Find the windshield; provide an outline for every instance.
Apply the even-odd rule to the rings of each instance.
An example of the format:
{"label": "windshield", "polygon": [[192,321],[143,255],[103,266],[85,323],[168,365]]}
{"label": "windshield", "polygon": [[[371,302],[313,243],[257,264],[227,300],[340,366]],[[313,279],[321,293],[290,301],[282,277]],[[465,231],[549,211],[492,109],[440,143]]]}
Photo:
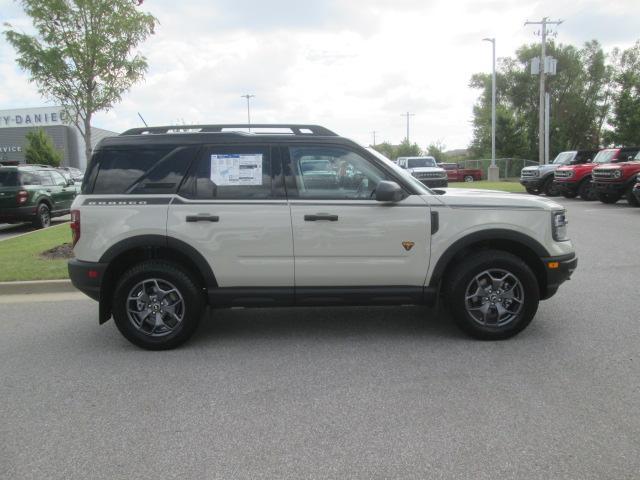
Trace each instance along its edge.
{"label": "windshield", "polygon": [[0,170],[0,187],[13,187],[18,186],[18,176],[16,170],[3,170],[5,171]]}
{"label": "windshield", "polygon": [[434,158],[430,158],[411,158],[407,160],[407,167],[409,168],[432,167],[436,167],[436,163]]}
{"label": "windshield", "polygon": [[417,190],[422,194],[432,194],[434,193],[418,180],[405,170],[401,168],[396,164],[390,160],[385,156],[376,150],[371,147],[365,147],[367,151],[368,151],[382,161],[396,173],[396,175],[400,176],[408,182]]}
{"label": "windshield", "polygon": [[576,152],[574,151],[565,151],[567,152],[562,152],[557,155],[553,162],[553,164],[557,165],[568,164],[574,157]]}
{"label": "windshield", "polygon": [[603,150],[599,151],[593,160],[593,163],[600,163],[598,164],[610,163],[611,161],[618,151],[619,150],[613,149],[609,149],[611,150]]}

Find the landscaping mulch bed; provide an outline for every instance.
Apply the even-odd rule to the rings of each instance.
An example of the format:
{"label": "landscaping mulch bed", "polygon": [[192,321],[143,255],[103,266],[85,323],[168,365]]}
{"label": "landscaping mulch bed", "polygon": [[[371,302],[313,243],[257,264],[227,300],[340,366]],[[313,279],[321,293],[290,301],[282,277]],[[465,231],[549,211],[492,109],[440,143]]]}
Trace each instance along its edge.
{"label": "landscaping mulch bed", "polygon": [[57,259],[69,259],[74,257],[73,252],[73,248],[71,243],[65,243],[44,251],[40,254],[40,258],[52,260]]}

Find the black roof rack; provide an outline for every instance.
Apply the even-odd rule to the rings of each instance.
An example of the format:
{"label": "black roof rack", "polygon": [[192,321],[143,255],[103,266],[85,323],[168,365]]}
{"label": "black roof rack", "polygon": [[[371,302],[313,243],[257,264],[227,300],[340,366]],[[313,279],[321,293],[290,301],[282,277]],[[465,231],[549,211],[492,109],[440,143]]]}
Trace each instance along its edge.
{"label": "black roof rack", "polygon": [[[200,125],[176,125],[152,127],[143,127],[130,129],[119,135],[124,136],[151,134],[188,133],[221,133],[225,130],[242,129],[289,129],[292,133],[268,132],[266,134],[273,135],[290,134],[304,136],[339,136],[325,127],[315,125],[287,124],[218,124],[206,125],[202,124]],[[246,132],[223,132],[226,133],[236,133],[249,134]]]}

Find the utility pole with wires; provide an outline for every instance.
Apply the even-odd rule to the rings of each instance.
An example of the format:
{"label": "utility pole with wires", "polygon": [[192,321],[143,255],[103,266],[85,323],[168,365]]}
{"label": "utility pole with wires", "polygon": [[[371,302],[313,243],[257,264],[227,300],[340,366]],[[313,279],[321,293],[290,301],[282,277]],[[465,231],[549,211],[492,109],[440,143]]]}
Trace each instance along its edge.
{"label": "utility pole with wires", "polygon": [[546,39],[548,34],[553,33],[547,31],[547,25],[560,25],[564,20],[553,21],[548,19],[548,17],[544,17],[541,21],[526,21],[524,25],[540,25],[541,27],[537,34],[541,36],[541,52],[539,72],[540,78],[539,107],[539,164],[545,164],[545,105],[546,101],[545,92],[545,74],[547,69],[546,50]]}
{"label": "utility pole with wires", "polygon": [[247,122],[249,126],[249,134],[251,131],[251,125],[250,104],[250,100],[251,98],[255,98],[255,95],[251,94],[244,94],[246,95],[241,95],[241,98],[245,98],[247,103]]}
{"label": "utility pole with wires", "polygon": [[415,116],[415,114],[408,112],[404,113],[406,114],[401,114],[401,116],[406,117],[406,137],[407,143],[410,143],[410,117]]}

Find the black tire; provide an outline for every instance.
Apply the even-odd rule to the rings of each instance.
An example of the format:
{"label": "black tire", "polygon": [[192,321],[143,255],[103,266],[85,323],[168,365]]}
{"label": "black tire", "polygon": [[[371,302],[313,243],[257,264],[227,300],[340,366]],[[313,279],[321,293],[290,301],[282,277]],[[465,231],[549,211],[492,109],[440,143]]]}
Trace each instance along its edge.
{"label": "black tire", "polygon": [[618,194],[597,193],[597,199],[601,202],[607,204],[615,204],[622,197]]}
{"label": "black tire", "polygon": [[34,218],[32,223],[34,227],[40,229],[49,227],[51,224],[51,213],[49,208],[47,204],[43,203],[38,205],[36,212],[36,216]]}
{"label": "black tire", "polygon": [[[160,260],[148,260],[135,265],[121,276],[114,290],[112,307],[114,320],[117,327],[124,337],[132,343],[142,348],[150,350],[163,350],[175,348],[189,339],[196,329],[202,316],[205,305],[204,295],[201,290],[188,272],[176,264]],[[144,328],[135,326],[128,313],[129,295],[143,280],[157,279],[174,287],[182,299],[182,320],[178,323],[168,332],[157,336],[153,332],[144,332]],[[143,319],[141,325],[151,327]]]}
{"label": "black tire", "polygon": [[474,182],[475,180],[473,176],[471,175],[467,175],[462,179],[466,182]]}
{"label": "black tire", "polygon": [[[454,320],[461,330],[475,338],[485,340],[500,340],[510,338],[523,330],[531,322],[537,311],[539,302],[539,286],[536,277],[528,265],[515,255],[499,250],[487,250],[472,255],[466,258],[447,274],[444,291],[446,296],[446,301]],[[522,293],[522,305],[509,322],[502,325],[486,323],[482,324],[468,311],[466,305],[467,289],[471,287],[474,278],[488,270],[496,270],[509,273],[519,281],[518,291]],[[497,309],[492,304],[488,307],[490,312],[496,313]]]}
{"label": "black tire", "polygon": [[565,190],[561,193],[564,198],[571,199],[575,198],[577,196],[577,192],[576,192],[572,190]]}
{"label": "black tire", "polygon": [[539,195],[539,194],[538,190],[529,187],[525,187],[527,193],[534,195]]}
{"label": "black tire", "polygon": [[578,188],[578,194],[582,200],[589,201],[594,201],[597,197],[595,190],[589,177],[581,182]]}
{"label": "black tire", "polygon": [[546,180],[545,180],[544,184],[541,190],[543,191],[546,196],[553,197],[558,195],[558,191],[557,186],[554,185],[554,178],[552,175]]}
{"label": "black tire", "polygon": [[625,196],[630,206],[636,207],[640,207],[640,202],[639,202],[637,197],[635,196],[633,192],[634,188],[634,183],[632,183],[628,188],[625,194]]}

